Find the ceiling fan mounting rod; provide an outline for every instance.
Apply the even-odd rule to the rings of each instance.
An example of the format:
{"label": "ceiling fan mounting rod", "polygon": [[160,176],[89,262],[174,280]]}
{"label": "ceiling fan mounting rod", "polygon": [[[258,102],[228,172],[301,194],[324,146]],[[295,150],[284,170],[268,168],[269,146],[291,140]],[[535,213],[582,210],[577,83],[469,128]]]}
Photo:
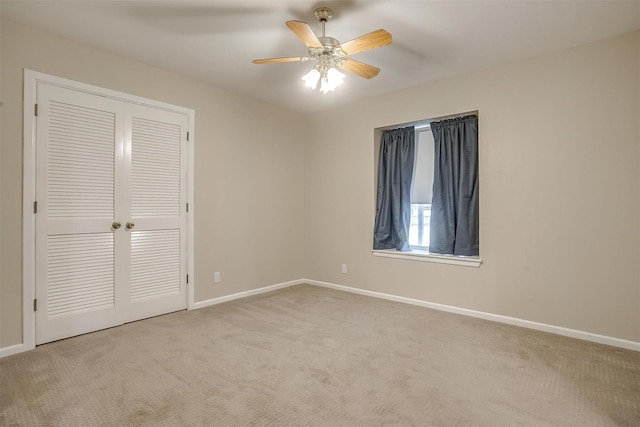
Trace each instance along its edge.
{"label": "ceiling fan mounting rod", "polygon": [[318,21],[320,21],[322,25],[322,37],[325,37],[325,25],[328,20],[332,18],[333,14],[333,12],[330,8],[326,7],[318,7],[314,12],[314,14]]}

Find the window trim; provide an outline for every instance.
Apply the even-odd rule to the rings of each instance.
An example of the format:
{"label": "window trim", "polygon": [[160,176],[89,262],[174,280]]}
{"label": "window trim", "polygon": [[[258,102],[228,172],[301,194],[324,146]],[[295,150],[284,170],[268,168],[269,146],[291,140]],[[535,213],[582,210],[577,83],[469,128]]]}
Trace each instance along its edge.
{"label": "window trim", "polygon": [[482,259],[477,256],[466,257],[454,255],[446,255],[429,253],[428,251],[414,250],[408,251],[386,250],[371,250],[374,256],[409,260],[445,264],[479,268],[482,263]]}

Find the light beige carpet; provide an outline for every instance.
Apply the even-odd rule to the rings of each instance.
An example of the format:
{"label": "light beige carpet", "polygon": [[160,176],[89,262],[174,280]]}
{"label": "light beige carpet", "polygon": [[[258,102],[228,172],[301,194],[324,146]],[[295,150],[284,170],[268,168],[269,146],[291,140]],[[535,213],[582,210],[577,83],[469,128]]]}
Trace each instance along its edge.
{"label": "light beige carpet", "polygon": [[184,425],[237,426],[259,425],[290,426],[640,426],[640,353],[428,309],[306,285],[302,285],[189,312],[179,312],[41,346],[33,351],[0,359],[1,426],[33,426],[180,426]]}

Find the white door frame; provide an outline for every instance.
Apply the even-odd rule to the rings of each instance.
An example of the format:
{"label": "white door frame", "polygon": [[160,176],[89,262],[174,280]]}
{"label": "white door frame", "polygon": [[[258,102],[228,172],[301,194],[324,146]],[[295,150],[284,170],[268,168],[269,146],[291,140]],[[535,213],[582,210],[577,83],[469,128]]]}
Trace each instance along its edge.
{"label": "white door frame", "polygon": [[194,289],[195,285],[194,264],[194,181],[193,177],[194,173],[195,111],[190,109],[74,81],[26,69],[24,73],[23,123],[23,209],[22,266],[22,293],[23,307],[22,325],[23,337],[22,344],[11,353],[35,349],[35,314],[33,303],[36,294],[35,283],[35,222],[34,203],[36,199],[35,187],[36,177],[36,127],[35,112],[37,83],[42,82],[92,94],[184,114],[188,117],[189,139],[188,154],[187,189],[188,210],[187,215],[187,264],[186,268],[189,279],[187,286],[187,309],[194,309]]}

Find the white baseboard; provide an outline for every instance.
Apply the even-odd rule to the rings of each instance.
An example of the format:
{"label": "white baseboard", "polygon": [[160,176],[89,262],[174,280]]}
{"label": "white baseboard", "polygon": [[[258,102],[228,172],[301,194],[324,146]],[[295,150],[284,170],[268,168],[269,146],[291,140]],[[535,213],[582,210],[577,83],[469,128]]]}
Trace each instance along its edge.
{"label": "white baseboard", "polygon": [[0,358],[1,358],[5,357],[24,352],[24,351],[31,350],[25,344],[21,343],[17,344],[6,347],[0,348]]}
{"label": "white baseboard", "polygon": [[507,324],[579,339],[640,352],[640,342],[632,341],[600,335],[532,321],[462,308],[399,296],[328,283],[314,280],[305,279],[300,282],[342,291],[409,304],[433,309]]}
{"label": "white baseboard", "polygon": [[[245,291],[212,299],[196,302],[188,309],[197,309],[238,299],[247,297],[280,289],[295,285],[306,283],[304,280],[296,280]],[[13,345],[6,347],[0,348],[0,358],[6,357],[15,354],[34,349],[22,343],[20,344]]]}
{"label": "white baseboard", "polygon": [[301,279],[263,287],[246,291],[236,293],[216,298],[195,302],[192,308],[197,309],[234,300],[268,292],[296,285],[307,283],[306,281]]}
{"label": "white baseboard", "polygon": [[[398,302],[414,305],[461,315],[483,319],[555,334],[640,352],[640,342],[625,340],[557,326],[489,313],[404,297],[340,285],[309,279],[299,279],[223,296],[194,303],[190,309],[197,309],[234,300],[264,293],[296,285],[307,284]],[[0,348],[0,358],[23,352],[31,349],[23,343]]]}

